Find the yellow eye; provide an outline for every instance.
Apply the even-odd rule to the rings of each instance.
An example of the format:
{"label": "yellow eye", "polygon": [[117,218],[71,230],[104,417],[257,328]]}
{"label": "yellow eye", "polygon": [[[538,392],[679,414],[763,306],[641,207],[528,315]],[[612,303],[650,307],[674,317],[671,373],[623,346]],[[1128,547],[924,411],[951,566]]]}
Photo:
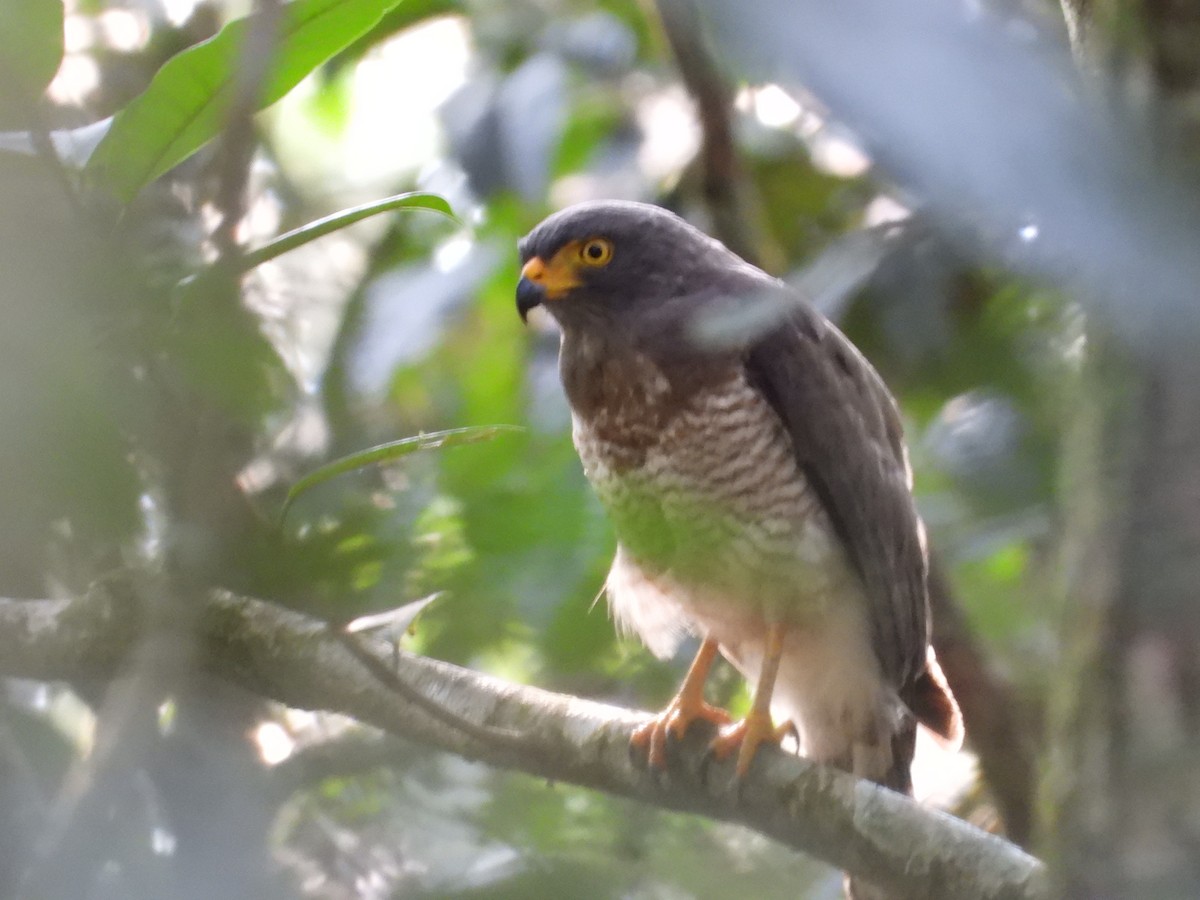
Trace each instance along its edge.
{"label": "yellow eye", "polygon": [[579,248],[579,258],[585,265],[594,266],[603,266],[609,263],[613,255],[613,246],[611,242],[602,238],[592,238],[582,243]]}

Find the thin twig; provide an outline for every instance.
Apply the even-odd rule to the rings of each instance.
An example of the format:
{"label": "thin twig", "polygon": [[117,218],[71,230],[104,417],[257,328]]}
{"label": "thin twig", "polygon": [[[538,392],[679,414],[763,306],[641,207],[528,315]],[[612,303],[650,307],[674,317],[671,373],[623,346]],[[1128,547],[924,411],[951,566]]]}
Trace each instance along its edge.
{"label": "thin twig", "polygon": [[219,151],[218,184],[215,201],[221,217],[214,239],[222,259],[233,260],[240,252],[236,239],[236,227],[244,216],[246,205],[246,192],[251,164],[257,143],[254,126],[254,117],[278,43],[282,6],[279,0],[255,0],[255,14],[250,18],[239,62],[233,99],[222,137]]}
{"label": "thin twig", "polygon": [[416,706],[443,724],[455,729],[480,742],[492,742],[516,749],[523,746],[524,735],[512,730],[481,724],[462,716],[432,700],[404,680],[395,669],[369,651],[359,636],[347,632],[331,625],[328,632],[345,647],[382,685],[398,694],[406,702]]}

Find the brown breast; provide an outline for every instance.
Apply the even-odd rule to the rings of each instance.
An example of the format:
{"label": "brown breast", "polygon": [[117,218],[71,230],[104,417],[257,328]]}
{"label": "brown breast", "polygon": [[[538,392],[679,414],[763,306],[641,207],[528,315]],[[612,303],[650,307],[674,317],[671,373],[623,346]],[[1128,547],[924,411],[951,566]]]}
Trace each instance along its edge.
{"label": "brown breast", "polygon": [[588,477],[612,517],[622,543],[647,571],[670,570],[679,578],[744,586],[747,580],[760,583],[773,575],[790,580],[796,576],[796,565],[819,560],[832,552],[831,527],[796,463],[790,440],[768,401],[750,384],[738,360],[676,371],[664,370],[643,355],[599,361],[572,384],[563,372],[574,414],[573,438]]}

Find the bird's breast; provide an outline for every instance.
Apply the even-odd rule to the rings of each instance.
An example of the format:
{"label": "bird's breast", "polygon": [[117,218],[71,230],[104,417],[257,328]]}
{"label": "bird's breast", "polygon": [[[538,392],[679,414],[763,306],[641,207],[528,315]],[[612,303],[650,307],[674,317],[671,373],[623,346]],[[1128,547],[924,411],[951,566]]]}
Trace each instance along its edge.
{"label": "bird's breast", "polygon": [[[677,383],[643,359],[638,379],[608,385],[607,394],[582,409],[574,405],[574,441],[589,480],[611,515],[622,543],[649,570],[669,570],[681,577],[702,580],[762,581],[772,574],[794,576],[796,566],[818,566],[836,551],[829,522],[798,466],[789,437],[767,399],[749,382],[740,366],[732,366],[683,391]],[[605,386],[593,385],[599,395]]]}

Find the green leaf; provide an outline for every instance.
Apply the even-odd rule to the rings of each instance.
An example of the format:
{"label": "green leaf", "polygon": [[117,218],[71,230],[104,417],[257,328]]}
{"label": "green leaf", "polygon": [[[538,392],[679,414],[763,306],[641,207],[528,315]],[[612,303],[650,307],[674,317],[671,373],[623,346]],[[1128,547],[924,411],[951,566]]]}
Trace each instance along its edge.
{"label": "green leaf", "polygon": [[57,0],[0,0],[0,85],[0,122],[12,120],[24,125],[29,122],[23,110],[38,100],[58,70],[63,54],[63,4]]}
{"label": "green leaf", "polygon": [[375,464],[392,461],[418,451],[443,448],[487,441],[503,433],[521,431],[521,427],[508,425],[492,425],[488,426],[473,426],[421,434],[376,446],[372,448],[340,458],[317,469],[298,480],[289,490],[281,512],[281,521],[292,504],[304,492],[341,474]]}
{"label": "green leaf", "polygon": [[[117,115],[110,130],[89,161],[86,171],[125,203],[133,199],[141,188],[173,167],[220,133],[237,88],[244,42],[253,25],[252,16],[233,21],[212,38],[173,57],[158,71],[148,88]],[[275,103],[311,72],[367,31],[402,0],[295,0],[284,7],[272,57],[258,99],[257,110]]]}
{"label": "green leaf", "polygon": [[458,222],[447,202],[438,195],[426,193],[406,193],[346,209],[314,221],[280,236],[264,246],[244,254],[239,263],[241,271],[247,271],[309,242],[374,215],[399,209],[423,209],[437,212]]}

